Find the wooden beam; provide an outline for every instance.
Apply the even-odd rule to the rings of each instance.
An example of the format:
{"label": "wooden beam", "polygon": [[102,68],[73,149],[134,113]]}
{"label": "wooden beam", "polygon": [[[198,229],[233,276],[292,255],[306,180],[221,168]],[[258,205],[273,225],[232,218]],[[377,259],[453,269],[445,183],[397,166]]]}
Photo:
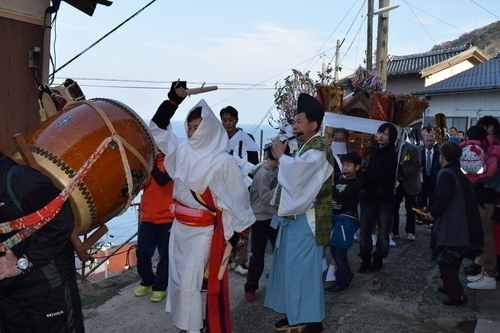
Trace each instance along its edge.
{"label": "wooden beam", "polygon": [[37,161],[36,161],[25,140],[21,133],[16,133],[12,138],[24,161],[26,165],[27,165],[36,169],[41,172],[42,172],[41,168]]}

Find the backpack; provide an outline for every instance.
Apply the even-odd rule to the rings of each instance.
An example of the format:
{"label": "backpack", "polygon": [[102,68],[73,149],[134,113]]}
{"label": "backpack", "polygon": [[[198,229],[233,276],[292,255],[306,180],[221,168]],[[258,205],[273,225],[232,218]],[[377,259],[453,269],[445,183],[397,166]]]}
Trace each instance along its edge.
{"label": "backpack", "polygon": [[480,145],[474,144],[471,144],[464,146],[462,150],[462,154],[460,160],[460,164],[462,171],[466,174],[481,174],[486,172],[485,155],[484,149]]}

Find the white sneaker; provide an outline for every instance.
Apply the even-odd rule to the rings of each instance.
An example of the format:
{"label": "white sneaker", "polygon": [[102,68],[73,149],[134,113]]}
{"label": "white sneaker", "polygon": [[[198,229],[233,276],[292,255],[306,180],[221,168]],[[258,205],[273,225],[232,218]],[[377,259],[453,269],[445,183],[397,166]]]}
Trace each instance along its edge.
{"label": "white sneaker", "polygon": [[322,272],[325,272],[328,268],[328,264],[326,258],[323,258],[322,261]]}
{"label": "white sneaker", "polygon": [[397,244],[391,237],[389,241],[389,246],[393,246],[393,247],[397,245]]}
{"label": "white sneaker", "polygon": [[467,283],[467,287],[473,289],[488,289],[488,290],[492,289],[496,289],[496,281],[495,277],[489,277],[486,273],[482,278],[474,282]]}
{"label": "white sneaker", "polygon": [[416,239],[413,233],[408,233],[407,236],[407,240],[410,241],[415,241]]}
{"label": "white sneaker", "polygon": [[359,241],[359,238],[356,232],[354,235],[354,239],[355,241]]}
{"label": "white sneaker", "polygon": [[376,246],[378,238],[377,235],[374,234],[370,235],[372,236],[372,242],[373,246]]}
{"label": "white sneaker", "polygon": [[248,269],[245,264],[239,264],[241,265],[237,265],[235,269],[233,270],[237,273],[243,276],[246,276],[248,272]]}
{"label": "white sneaker", "polygon": [[485,274],[485,272],[482,272],[476,275],[467,277],[467,281],[471,282],[475,282],[481,279]]}
{"label": "white sneaker", "polygon": [[336,265],[332,265],[330,264],[328,268],[328,269],[325,280],[327,282],[331,282],[336,280],[335,273],[337,267]]}

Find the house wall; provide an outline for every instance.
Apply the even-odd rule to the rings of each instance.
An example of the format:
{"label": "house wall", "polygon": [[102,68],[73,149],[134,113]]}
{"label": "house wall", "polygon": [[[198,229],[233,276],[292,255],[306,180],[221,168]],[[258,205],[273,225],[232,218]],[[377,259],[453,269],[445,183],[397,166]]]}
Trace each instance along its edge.
{"label": "house wall", "polygon": [[429,86],[430,85],[441,81],[473,67],[474,67],[474,63],[473,65],[470,61],[463,61],[458,64],[445,69],[434,74],[430,75],[425,78],[425,87]]}
{"label": "house wall", "polygon": [[[47,43],[46,32],[44,28],[44,11],[50,4],[50,0],[5,0],[0,3],[0,133],[11,152],[15,149],[11,138],[15,133],[20,133],[25,137],[40,124],[37,82],[44,83],[42,73],[48,69],[48,60],[44,53]],[[29,68],[29,62],[30,52],[36,47],[41,48],[38,71]]]}
{"label": "house wall", "polygon": [[412,91],[416,91],[425,87],[424,85],[425,81],[421,78],[416,75],[410,76],[392,76],[388,77],[387,82],[387,86],[386,91],[396,94],[407,94]]}
{"label": "house wall", "polygon": [[425,113],[425,125],[429,122],[433,124],[432,120],[436,114],[441,113],[445,114],[447,121],[447,127],[453,126],[460,130],[464,131],[476,122],[478,118],[489,115],[500,118],[500,92],[496,92],[470,93],[464,94],[436,95],[430,96],[429,106]]}

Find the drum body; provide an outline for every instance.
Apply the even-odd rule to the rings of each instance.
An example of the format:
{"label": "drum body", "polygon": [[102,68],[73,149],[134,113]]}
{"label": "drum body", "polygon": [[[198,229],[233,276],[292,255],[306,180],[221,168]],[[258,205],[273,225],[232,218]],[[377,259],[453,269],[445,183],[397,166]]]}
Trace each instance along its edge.
{"label": "drum body", "polygon": [[[92,99],[92,100],[72,103],[40,125],[26,140],[44,174],[50,177],[58,188],[62,189],[67,186],[79,170],[104,140],[112,135],[109,122],[119,135],[135,149],[136,155],[129,149],[125,149],[133,181],[132,195],[135,197],[145,184],[152,167],[155,150],[155,144],[147,126],[135,112],[123,104],[110,99]],[[82,235],[100,226],[118,214],[126,207],[129,198],[126,173],[118,146],[110,145],[98,159],[69,198],[75,218],[75,229]],[[102,116],[95,110],[97,106],[109,121],[107,125]],[[144,158],[137,158],[137,153]]]}

